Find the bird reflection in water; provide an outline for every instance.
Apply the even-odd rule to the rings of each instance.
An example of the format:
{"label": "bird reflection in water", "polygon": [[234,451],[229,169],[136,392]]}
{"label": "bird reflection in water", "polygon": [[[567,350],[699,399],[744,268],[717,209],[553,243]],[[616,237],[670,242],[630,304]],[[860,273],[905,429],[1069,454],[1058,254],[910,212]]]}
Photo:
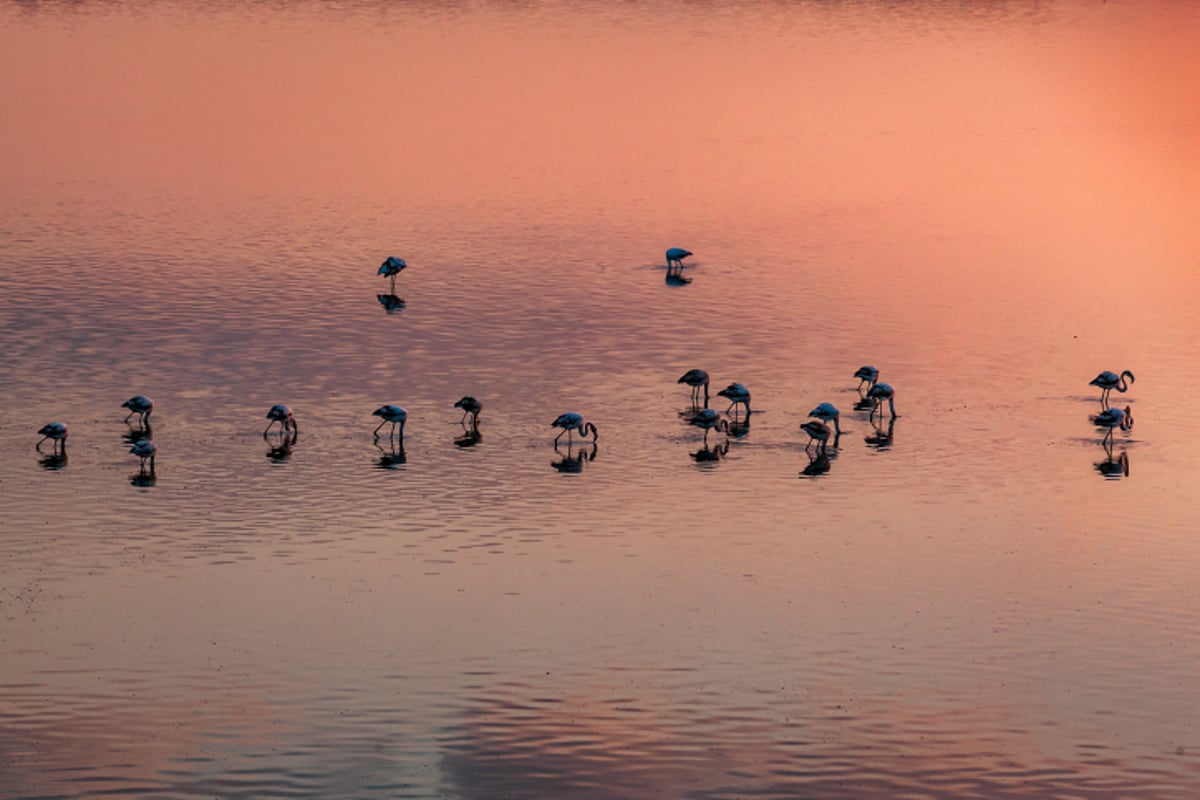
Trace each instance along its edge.
{"label": "bird reflection in water", "polygon": [[690,283],[691,279],[683,276],[683,259],[693,254],[684,248],[672,247],[666,251],[667,268],[666,277],[666,285],[671,286],[682,286]]}
{"label": "bird reflection in water", "polygon": [[559,460],[550,462],[553,467],[561,473],[572,474],[582,473],[585,462],[590,462],[595,460],[598,450],[598,445],[594,441],[589,444],[584,442],[578,444],[572,443],[567,444],[564,452],[556,442],[554,447],[555,453],[560,456]]}
{"label": "bird reflection in water", "polygon": [[394,294],[377,294],[377,299],[387,314],[393,314],[403,310],[407,304],[404,299]]}
{"label": "bird reflection in water", "polygon": [[1121,450],[1114,458],[1113,443],[1110,439],[1105,439],[1102,443],[1106,456],[1104,461],[1094,463],[1094,468],[1104,478],[1114,480],[1129,476],[1130,472],[1129,460],[1126,450]]}
{"label": "bird reflection in water", "polygon": [[892,418],[887,421],[885,429],[883,420],[881,416],[878,420],[871,419],[872,433],[864,438],[867,445],[880,450],[890,448],[893,442],[893,438],[895,418]]}
{"label": "bird reflection in water", "polygon": [[153,436],[153,431],[151,426],[148,424],[143,427],[134,427],[130,426],[122,436],[123,441],[128,444],[133,445],[142,440],[152,440]]}
{"label": "bird reflection in water", "polygon": [[57,471],[66,467],[68,460],[67,454],[64,447],[60,450],[56,449],[52,454],[44,455],[39,459],[39,465],[44,469],[50,471]]}
{"label": "bird reflection in water", "polygon": [[476,421],[461,423],[464,433],[454,439],[454,444],[461,448],[470,448],[482,442],[482,437]]}
{"label": "bird reflection in water", "polygon": [[728,454],[730,446],[728,439],[721,443],[710,448],[706,442],[704,447],[697,451],[689,454],[699,467],[704,468],[711,468],[716,466],[724,456]]}
{"label": "bird reflection in water", "polygon": [[406,457],[403,440],[390,437],[386,440],[387,447],[382,446],[380,438],[375,440],[375,445],[381,454],[377,463],[377,468],[393,470],[401,468],[406,462]]}
{"label": "bird reflection in water", "polygon": [[273,433],[266,432],[262,434],[264,441],[268,443],[269,447],[266,457],[274,463],[283,463],[290,459],[293,448],[298,438],[298,430],[278,430]]}
{"label": "bird reflection in water", "polygon": [[809,464],[804,467],[800,473],[800,477],[816,477],[827,474],[830,470],[831,466],[831,457],[824,446],[813,450],[805,449],[809,459]]}
{"label": "bird reflection in water", "polygon": [[665,278],[665,284],[668,286],[685,286],[691,283],[693,279],[683,276],[681,271],[672,271],[669,269]]}

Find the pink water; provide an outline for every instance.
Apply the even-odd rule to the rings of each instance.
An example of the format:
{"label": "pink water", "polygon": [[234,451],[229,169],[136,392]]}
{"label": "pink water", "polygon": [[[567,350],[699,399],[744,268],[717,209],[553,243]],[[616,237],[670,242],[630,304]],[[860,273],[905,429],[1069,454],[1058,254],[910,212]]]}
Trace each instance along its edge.
{"label": "pink water", "polygon": [[[1200,792],[1200,606],[1193,375],[1200,367],[1200,69],[1200,8],[1184,2],[683,4],[214,4],[10,4],[0,7],[0,674],[0,797],[1189,798]],[[730,438],[688,426],[688,393],[675,379],[693,366],[753,391],[750,428]],[[1137,382],[1113,400],[1137,419],[1107,450],[1089,419],[1101,406],[1089,380],[1101,370],[1133,370]],[[891,445],[855,405],[854,369],[871,362],[897,390]],[[155,478],[140,480],[119,404],[138,392],[154,397]],[[846,433],[822,461],[798,427],[822,400],[839,405]],[[597,424],[597,447],[553,448],[550,420],[571,409]],[[286,458],[260,436],[272,402],[295,408],[301,432]],[[370,435],[383,402],[409,409],[403,453]],[[70,424],[66,463],[35,452],[36,429],[52,419]],[[483,400],[479,442],[466,448],[454,400],[467,393]],[[389,314],[376,268],[387,254],[408,259]],[[667,283],[663,251],[690,248],[685,286]]]}

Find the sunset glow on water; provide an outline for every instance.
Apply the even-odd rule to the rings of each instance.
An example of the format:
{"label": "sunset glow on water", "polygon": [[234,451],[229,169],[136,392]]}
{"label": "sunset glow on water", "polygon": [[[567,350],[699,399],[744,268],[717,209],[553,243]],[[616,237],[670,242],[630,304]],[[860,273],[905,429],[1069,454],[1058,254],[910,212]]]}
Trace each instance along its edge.
{"label": "sunset glow on water", "polygon": [[[1200,368],[1200,7],[1187,2],[913,3],[215,3],[4,3],[0,18],[0,797],[1189,798],[1200,795],[1200,541],[1194,376]],[[732,434],[697,429],[681,374],[694,366],[751,389],[753,414]],[[871,363],[895,389],[895,421],[857,409],[855,369]],[[1097,373],[1128,369],[1137,380],[1111,400],[1137,421],[1104,441]],[[843,435],[822,454],[799,427],[822,401],[840,407]],[[597,442],[554,448],[551,420],[569,410],[596,424]],[[403,443],[371,436],[386,403],[408,409]],[[134,433],[120,404],[137,393],[153,397],[152,432]],[[262,437],[272,403],[295,409],[298,435]],[[71,427],[62,458],[35,431],[53,419]],[[153,478],[128,450],[145,435],[158,445]],[[477,437],[460,423],[463,394],[483,401]],[[377,268],[389,254],[407,260],[393,296]],[[669,280],[664,251],[690,249],[680,281]]]}

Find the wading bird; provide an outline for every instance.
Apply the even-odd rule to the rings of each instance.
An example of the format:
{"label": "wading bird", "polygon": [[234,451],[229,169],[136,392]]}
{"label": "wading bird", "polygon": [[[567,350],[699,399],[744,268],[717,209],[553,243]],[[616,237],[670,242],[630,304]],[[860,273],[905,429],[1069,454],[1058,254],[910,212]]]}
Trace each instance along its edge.
{"label": "wading bird", "polygon": [[59,452],[60,447],[65,453],[65,442],[69,432],[66,424],[61,422],[50,422],[38,430],[38,434],[43,437],[34,448],[41,453],[40,446],[47,439],[51,439],[54,443],[54,453]]}
{"label": "wading bird", "polygon": [[857,369],[853,376],[861,381],[857,388],[861,392],[865,384],[868,389],[877,383],[879,375],[879,371],[875,366],[865,365]]}
{"label": "wading bird", "polygon": [[405,425],[407,417],[407,412],[404,408],[397,405],[388,404],[377,409],[371,414],[382,418],[381,422],[374,431],[374,436],[379,439],[379,430],[386,424],[390,422],[392,426],[388,436],[396,435],[397,426],[399,426],[399,438],[403,439]]}
{"label": "wading bird", "polygon": [[454,404],[454,407],[462,409],[464,413],[460,423],[465,424],[468,416],[471,416],[471,423],[473,428],[478,425],[478,417],[482,407],[481,401],[472,396],[464,396]]}
{"label": "wading bird", "polygon": [[392,294],[394,297],[395,291],[395,280],[397,275],[407,267],[406,260],[390,256],[383,261],[378,270],[378,276],[390,277]]}
{"label": "wading bird", "polygon": [[894,406],[894,391],[892,385],[885,383],[877,383],[868,390],[866,397],[873,401],[873,406],[869,416],[874,417],[875,413],[880,410],[883,401],[887,399],[892,419],[897,417]]}
{"label": "wading bird", "polygon": [[577,430],[582,436],[586,436],[590,430],[593,443],[598,439],[598,431],[592,422],[585,423],[581,415],[574,412],[568,412],[558,416],[551,424],[552,427],[558,427],[563,429],[555,438],[556,445],[563,433],[567,433],[570,441],[572,440],[572,432]]}
{"label": "wading bird", "polygon": [[1133,419],[1130,406],[1126,406],[1124,410],[1117,408],[1107,408],[1091,420],[1097,427],[1107,429],[1103,440],[1107,441],[1111,439],[1115,430],[1129,431],[1133,425]]}
{"label": "wading bird", "polygon": [[827,424],[832,421],[836,435],[841,435],[840,424],[840,413],[836,406],[827,402],[823,402],[811,411],[808,416],[819,420]]}
{"label": "wading bird", "polygon": [[136,414],[139,418],[142,427],[148,427],[148,420],[154,408],[154,404],[152,400],[145,396],[137,395],[124,402],[121,407],[128,409],[130,413],[127,416],[124,421],[128,422],[130,418]]}
{"label": "wading bird", "polygon": [[264,436],[276,422],[281,423],[282,429],[286,432],[290,430],[298,432],[298,428],[292,409],[285,404],[274,404],[266,414],[266,418],[270,421],[267,427],[264,431]]}
{"label": "wading bird", "polygon": [[1124,370],[1119,375],[1110,371],[1103,371],[1088,384],[1102,388],[1101,404],[1107,406],[1110,392],[1114,389],[1122,393],[1126,392],[1135,379],[1133,373],[1128,370]]}
{"label": "wading bird", "polygon": [[699,405],[699,398],[701,390],[703,390],[704,400],[703,406],[707,408],[709,401],[709,374],[704,370],[696,368],[688,370],[684,375],[679,378],[677,382],[689,385],[691,388],[691,397],[693,406]]}
{"label": "wading bird", "polygon": [[801,424],[801,430],[809,435],[810,439],[805,449],[807,449],[812,446],[814,442],[818,444],[820,450],[824,450],[831,435],[832,431],[828,425],[818,420],[810,420]]}
{"label": "wading bird", "polygon": [[712,409],[705,408],[693,417],[691,424],[701,427],[705,429],[705,441],[707,444],[707,435],[710,430],[715,429],[728,435],[729,431],[729,422],[720,416],[719,412]]}
{"label": "wading bird", "polygon": [[748,416],[751,412],[750,403],[751,396],[748,389],[740,383],[731,383],[731,384],[717,393],[717,394],[730,400],[730,405],[727,412],[739,404],[744,405]]}
{"label": "wading bird", "polygon": [[691,251],[677,247],[673,247],[666,250],[666,255],[668,270],[681,270],[683,266],[682,261],[683,259],[692,255]]}
{"label": "wading bird", "polygon": [[128,452],[138,456],[141,460],[140,467],[143,472],[146,471],[146,461],[149,459],[151,473],[155,472],[155,460],[157,448],[155,444],[151,441],[146,439],[139,439]]}

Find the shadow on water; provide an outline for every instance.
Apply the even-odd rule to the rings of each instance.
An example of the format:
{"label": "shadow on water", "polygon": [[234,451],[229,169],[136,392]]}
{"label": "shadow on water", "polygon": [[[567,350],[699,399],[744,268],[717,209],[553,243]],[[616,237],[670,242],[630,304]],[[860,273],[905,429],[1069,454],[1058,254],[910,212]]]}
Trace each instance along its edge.
{"label": "shadow on water", "polygon": [[265,455],[270,460],[275,463],[283,463],[290,459],[294,447],[298,438],[298,431],[293,430],[289,431],[279,430],[273,433],[263,432],[263,440],[268,443],[269,449]]}
{"label": "shadow on water", "polygon": [[869,421],[874,431],[864,438],[865,443],[870,447],[881,450],[890,448],[893,443],[894,429],[895,419],[889,419],[885,428],[882,418],[878,420],[873,419]]}
{"label": "shadow on water", "polygon": [[386,448],[380,443],[382,439],[376,438],[374,444],[380,452],[380,456],[376,464],[376,468],[393,470],[400,469],[407,461],[402,438],[389,437],[384,441],[388,442]]}
{"label": "shadow on water", "polygon": [[568,443],[565,454],[558,444],[553,445],[555,452],[562,457],[558,460],[549,462],[558,472],[568,474],[578,474],[582,472],[585,462],[590,462],[595,460],[598,450],[598,445],[593,442],[589,444],[585,443],[579,444],[579,451],[575,453],[575,443]]}
{"label": "shadow on water", "polygon": [[689,454],[698,467],[705,469],[711,469],[716,467],[724,456],[728,454],[730,446],[729,440],[725,440],[724,442],[710,447],[707,443],[700,449]]}
{"label": "shadow on water", "polygon": [[44,455],[39,458],[39,464],[44,470],[53,471],[63,470],[66,466],[68,461],[65,445],[62,449],[48,455]]}
{"label": "shadow on water", "polygon": [[809,459],[809,464],[802,469],[799,477],[815,478],[829,473],[831,466],[831,457],[828,453],[825,447],[819,447],[812,451],[805,451]]}
{"label": "shadow on water", "polygon": [[157,481],[157,477],[154,467],[143,464],[136,473],[130,476],[130,481],[131,485],[136,487],[147,488],[155,486]]}
{"label": "shadow on water", "polygon": [[1123,448],[1114,458],[1113,444],[1110,438],[1102,442],[1106,457],[1104,461],[1094,463],[1095,470],[1104,478],[1114,480],[1129,476],[1130,468],[1128,454]]}
{"label": "shadow on water", "polygon": [[476,424],[469,424],[462,421],[463,434],[455,437],[453,441],[456,446],[460,448],[470,448],[475,446],[482,442],[482,436]]}
{"label": "shadow on water", "polygon": [[376,296],[379,303],[388,314],[393,314],[403,310],[406,305],[405,300],[394,294],[377,294]]}

